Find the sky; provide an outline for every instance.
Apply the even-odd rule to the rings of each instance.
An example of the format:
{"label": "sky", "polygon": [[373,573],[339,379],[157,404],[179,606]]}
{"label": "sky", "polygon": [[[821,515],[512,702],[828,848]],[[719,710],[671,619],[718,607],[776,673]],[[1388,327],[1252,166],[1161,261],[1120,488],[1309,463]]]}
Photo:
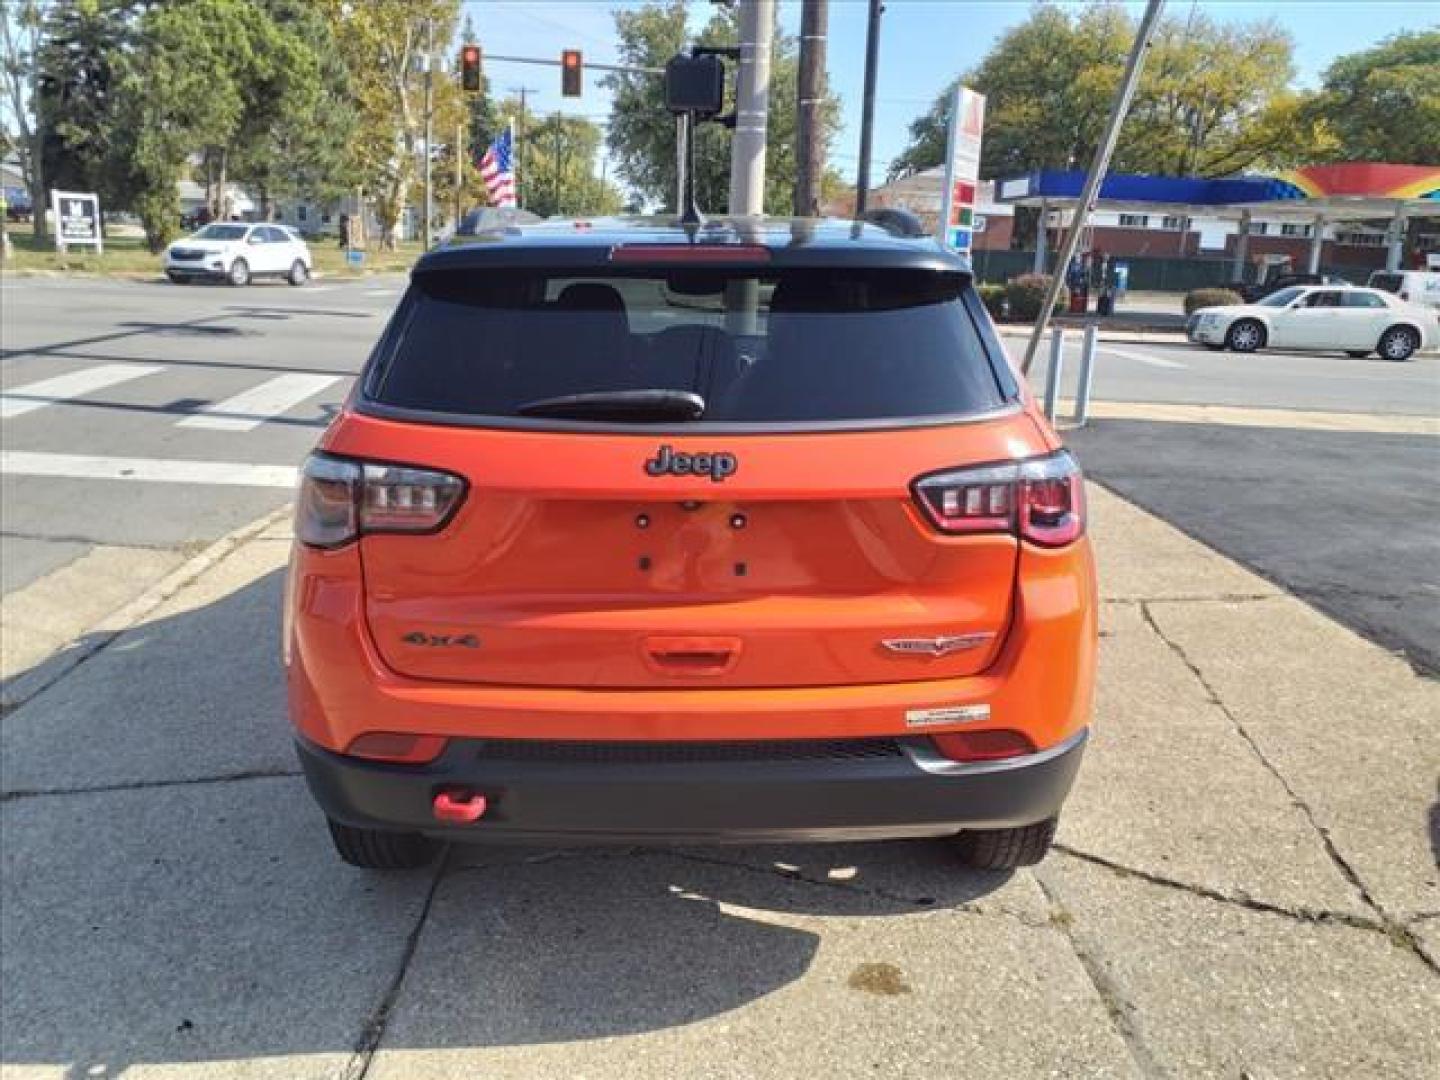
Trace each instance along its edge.
{"label": "sky", "polygon": [[[881,180],[890,162],[905,148],[909,122],[926,110],[950,78],[977,63],[1006,29],[1026,19],[1033,5],[1027,0],[886,0],[878,66],[872,177]],[[560,111],[602,121],[608,116],[609,98],[596,84],[598,74],[588,75],[582,99],[561,98],[559,69],[489,61],[489,54],[558,57],[563,48],[579,48],[588,62],[616,62],[612,10],[643,5],[625,0],[464,0],[464,12],[472,17],[487,58],[486,72],[501,97],[522,85],[531,87],[530,106],[540,112]],[[1293,36],[1299,88],[1313,87],[1330,61],[1340,54],[1363,49],[1396,32],[1440,26],[1440,5],[1431,0],[1267,0],[1167,0],[1167,14],[1185,16],[1192,7],[1220,22],[1241,23],[1273,18]],[[832,86],[841,99],[843,126],[832,151],[831,163],[852,183],[857,167],[867,12],[866,0],[831,0],[827,66]],[[800,0],[778,0],[781,26],[789,33],[798,33]],[[693,23],[700,25],[711,15],[712,0],[691,0]],[[1137,17],[1145,5],[1137,1],[1122,4]]]}

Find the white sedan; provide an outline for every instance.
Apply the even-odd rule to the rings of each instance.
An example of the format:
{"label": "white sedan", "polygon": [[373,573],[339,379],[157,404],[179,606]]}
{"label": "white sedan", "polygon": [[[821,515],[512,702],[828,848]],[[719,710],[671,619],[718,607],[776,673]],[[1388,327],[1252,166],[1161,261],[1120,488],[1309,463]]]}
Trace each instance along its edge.
{"label": "white sedan", "polygon": [[1440,343],[1440,324],[1434,311],[1404,301],[1380,289],[1325,286],[1293,286],[1278,291],[1254,303],[1204,308],[1193,313],[1187,322],[1187,337],[1211,348],[1250,352],[1263,347],[1343,351],[1355,358],[1377,353],[1386,360],[1404,361],[1417,351]]}
{"label": "white sedan", "polygon": [[238,222],[214,222],[192,235],[169,245],[164,254],[163,269],[170,280],[178,284],[198,279],[220,279],[238,286],[248,284],[253,278],[266,276],[283,278],[293,285],[302,285],[309,279],[313,266],[312,255],[305,241],[284,226]]}

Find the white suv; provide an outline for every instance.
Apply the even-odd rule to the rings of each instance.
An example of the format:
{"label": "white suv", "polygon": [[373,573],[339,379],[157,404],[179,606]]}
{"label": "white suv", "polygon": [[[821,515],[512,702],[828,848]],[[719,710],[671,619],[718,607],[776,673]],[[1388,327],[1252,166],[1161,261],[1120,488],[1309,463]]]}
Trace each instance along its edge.
{"label": "white suv", "polygon": [[292,285],[302,285],[309,279],[313,265],[312,254],[304,241],[282,225],[215,221],[191,236],[172,243],[164,252],[163,267],[168,278],[179,285],[196,279],[221,279],[238,286],[248,284],[253,278],[265,276],[284,278]]}

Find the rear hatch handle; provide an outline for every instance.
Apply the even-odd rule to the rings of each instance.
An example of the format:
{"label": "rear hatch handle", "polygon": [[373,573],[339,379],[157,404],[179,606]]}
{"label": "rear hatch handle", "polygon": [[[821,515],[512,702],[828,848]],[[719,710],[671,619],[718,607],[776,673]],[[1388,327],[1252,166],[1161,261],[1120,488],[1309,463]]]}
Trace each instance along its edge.
{"label": "rear hatch handle", "polygon": [[741,639],[733,637],[697,636],[651,636],[644,641],[642,652],[648,667],[660,674],[669,676],[722,675],[732,671],[740,659],[743,646]]}

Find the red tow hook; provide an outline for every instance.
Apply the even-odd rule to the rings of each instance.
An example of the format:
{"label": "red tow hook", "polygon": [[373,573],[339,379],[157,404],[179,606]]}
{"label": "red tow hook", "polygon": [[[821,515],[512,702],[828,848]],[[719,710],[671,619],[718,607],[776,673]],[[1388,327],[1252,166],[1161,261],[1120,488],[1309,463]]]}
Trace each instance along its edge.
{"label": "red tow hook", "polygon": [[459,792],[443,791],[435,795],[432,806],[434,815],[437,820],[455,823],[473,823],[483,816],[487,808],[487,801],[484,795],[471,792]]}

